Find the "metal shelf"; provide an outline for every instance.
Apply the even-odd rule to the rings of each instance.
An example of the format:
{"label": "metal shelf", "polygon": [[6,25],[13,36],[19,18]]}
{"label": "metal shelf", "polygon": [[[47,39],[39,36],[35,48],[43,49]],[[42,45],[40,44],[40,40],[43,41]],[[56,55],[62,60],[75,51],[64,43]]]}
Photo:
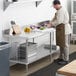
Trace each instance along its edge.
{"label": "metal shelf", "polygon": [[12,58],[11,57],[10,62],[20,63],[21,64],[26,64],[26,65],[34,62],[45,57],[53,54],[59,51],[57,50],[52,49],[51,53],[50,50],[51,49],[46,49],[45,50],[44,45],[42,45],[38,47],[36,51],[37,51],[37,54],[33,56],[27,58],[29,59],[27,59],[28,61],[27,63],[26,59],[20,59],[17,57]]}
{"label": "metal shelf", "polygon": [[16,4],[27,3],[32,2],[36,2],[36,7],[43,1],[41,0],[25,0],[21,1],[23,0],[20,1],[16,0],[18,1],[14,1],[10,0],[11,1],[4,0],[3,3],[3,10],[4,10],[11,4]]}

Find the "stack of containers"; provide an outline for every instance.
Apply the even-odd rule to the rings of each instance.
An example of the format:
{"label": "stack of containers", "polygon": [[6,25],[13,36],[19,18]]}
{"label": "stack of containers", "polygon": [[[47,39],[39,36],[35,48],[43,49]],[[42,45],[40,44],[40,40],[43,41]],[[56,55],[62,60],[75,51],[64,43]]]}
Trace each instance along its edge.
{"label": "stack of containers", "polygon": [[26,59],[26,56],[29,58],[37,55],[37,50],[36,52],[37,48],[37,44],[32,42],[28,42],[28,46],[26,43],[20,44],[20,45],[18,49],[18,58],[21,59]]}

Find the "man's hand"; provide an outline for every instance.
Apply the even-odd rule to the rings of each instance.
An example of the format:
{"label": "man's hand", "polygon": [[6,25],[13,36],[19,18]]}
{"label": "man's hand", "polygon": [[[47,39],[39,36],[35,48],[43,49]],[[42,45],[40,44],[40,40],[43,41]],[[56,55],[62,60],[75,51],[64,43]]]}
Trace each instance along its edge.
{"label": "man's hand", "polygon": [[52,23],[50,21],[47,25],[48,28],[51,28],[52,27]]}

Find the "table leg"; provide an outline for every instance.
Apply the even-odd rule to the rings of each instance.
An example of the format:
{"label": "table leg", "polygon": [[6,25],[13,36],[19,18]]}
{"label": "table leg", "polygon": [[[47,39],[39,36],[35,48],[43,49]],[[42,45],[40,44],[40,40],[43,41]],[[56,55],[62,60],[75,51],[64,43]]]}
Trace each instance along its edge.
{"label": "table leg", "polygon": [[34,42],[34,37],[33,39],[33,44]]}
{"label": "table leg", "polygon": [[26,64],[27,62],[26,67],[26,72],[27,76],[28,76],[28,68],[29,70],[28,63],[28,49],[27,51],[28,43],[28,39],[26,39]]}
{"label": "table leg", "polygon": [[52,53],[51,55],[52,51],[52,46],[51,41],[52,43],[51,36],[52,38],[51,33],[50,31],[50,58],[52,63]]}
{"label": "table leg", "polygon": [[29,70],[29,67],[27,63],[26,68],[26,76],[28,76],[29,72],[28,74]]}

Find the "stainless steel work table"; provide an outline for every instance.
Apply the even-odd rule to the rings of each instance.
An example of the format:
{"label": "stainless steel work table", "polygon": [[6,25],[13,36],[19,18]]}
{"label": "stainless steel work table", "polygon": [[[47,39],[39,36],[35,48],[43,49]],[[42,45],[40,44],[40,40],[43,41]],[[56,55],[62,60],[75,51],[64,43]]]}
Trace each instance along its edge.
{"label": "stainless steel work table", "polygon": [[[22,34],[13,36],[11,35],[8,37],[13,38],[15,37],[16,39],[17,37],[22,38],[26,40],[26,44],[28,45],[28,40],[31,39],[32,39],[33,43],[34,41],[34,39],[45,35],[45,34],[49,33],[50,39],[50,43],[49,41],[50,45],[50,49],[44,49],[44,45],[42,45],[36,48],[39,48],[37,49],[38,53],[37,52],[36,58],[32,59],[28,59],[28,54],[26,54],[26,59],[19,59],[15,57],[10,59],[10,63],[11,62],[22,64],[25,64],[26,65],[26,69],[28,73],[28,66],[29,64],[34,62],[38,60],[47,56],[50,56],[50,61],[52,61],[52,54],[58,51],[54,50],[52,50],[52,44],[51,46],[52,42],[53,39],[51,38],[54,38],[53,35],[54,32],[55,34],[55,29],[54,28],[51,28],[47,29],[38,31],[40,30],[36,30],[28,34],[29,33],[26,33],[22,32]],[[26,49],[26,53],[28,53],[28,49],[27,51]],[[27,47],[25,48],[27,49]]]}

